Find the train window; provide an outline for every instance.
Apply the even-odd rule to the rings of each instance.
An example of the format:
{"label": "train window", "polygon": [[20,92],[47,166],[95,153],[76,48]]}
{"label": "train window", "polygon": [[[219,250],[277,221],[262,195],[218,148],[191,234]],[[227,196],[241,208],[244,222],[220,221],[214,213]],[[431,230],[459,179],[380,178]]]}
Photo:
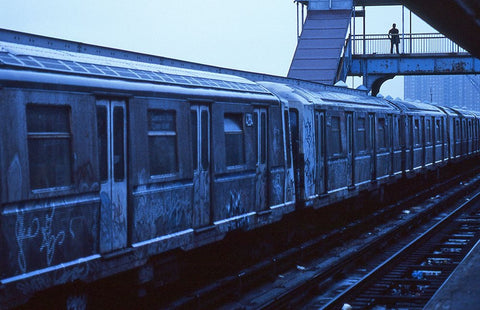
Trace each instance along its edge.
{"label": "train window", "polygon": [[366,149],[366,119],[363,117],[359,117],[357,120],[357,131],[356,142],[357,152],[365,151]]}
{"label": "train window", "polygon": [[411,131],[412,121],[411,116],[408,116],[408,119],[405,120],[405,144],[408,149],[409,147],[410,149],[412,140],[411,135]]}
{"label": "train window", "polygon": [[260,122],[260,127],[261,133],[260,137],[261,139],[260,144],[261,152],[260,161],[263,165],[266,161],[266,138],[267,140],[266,133],[266,113],[261,113]]}
{"label": "train window", "polygon": [[178,171],[177,152],[176,118],[176,111],[167,110],[148,110],[148,141],[149,153],[150,175],[158,175],[174,173]]}
{"label": "train window", "polygon": [[430,119],[428,119],[426,120],[425,129],[426,139],[426,143],[431,143],[433,139],[432,138],[431,122]]}
{"label": "train window", "polygon": [[69,108],[65,106],[41,106],[27,105],[26,112],[27,116],[28,146],[29,167],[30,175],[30,184],[32,189],[38,189],[68,186],[72,184],[72,152],[71,145],[70,116]]}
{"label": "train window", "polygon": [[418,119],[415,119],[414,122],[414,129],[413,127],[414,135],[414,145],[420,145],[420,124]]}
{"label": "train window", "polygon": [[202,169],[204,170],[208,169],[209,165],[209,146],[207,142],[210,141],[209,138],[209,114],[208,110],[206,110],[202,109],[201,114],[201,141],[203,142],[201,146],[201,161]]}
{"label": "train window", "polygon": [[377,140],[378,148],[386,148],[387,146],[387,139],[386,134],[387,134],[385,118],[379,118],[378,121],[378,138]]}
{"label": "train window", "polygon": [[[445,140],[450,140],[447,134],[447,139],[445,136],[445,121],[442,117],[441,121],[441,125],[440,129],[441,135],[441,140],[444,144]],[[447,127],[449,127],[448,125]]]}
{"label": "train window", "polygon": [[394,149],[398,149],[400,146],[400,120],[398,116],[396,115],[394,116],[393,127],[394,125],[393,132],[397,134],[393,134],[393,143]]}
{"label": "train window", "polygon": [[478,119],[476,119],[474,124],[475,124],[474,128],[475,132],[475,138],[478,139]]}
{"label": "train window", "polygon": [[319,130],[320,136],[319,134],[319,139],[321,139],[321,143],[319,145],[320,149],[319,154],[321,154],[322,157],[325,157],[325,144],[326,140],[325,133],[325,116],[323,112],[322,114],[320,114]]}
{"label": "train window", "polygon": [[191,118],[192,138],[192,149],[193,169],[197,171],[198,165],[198,149],[197,145],[198,143],[198,139],[197,134],[198,136],[197,121],[197,111],[192,109],[191,114]]}
{"label": "train window", "polygon": [[437,143],[438,143],[442,142],[443,138],[442,137],[441,127],[440,120],[438,119],[436,120],[435,121],[435,139]]}
{"label": "train window", "polygon": [[373,114],[369,114],[368,117],[368,140],[369,146],[370,148],[374,148],[375,142],[375,117]]}
{"label": "train window", "polygon": [[108,180],[108,137],[107,110],[106,106],[97,106],[97,128],[99,151],[99,165],[100,179],[102,183]]}
{"label": "train window", "polygon": [[231,166],[241,165],[245,163],[244,136],[243,125],[243,115],[230,113],[231,114],[225,114],[224,121],[225,143],[226,165]]}
{"label": "train window", "polygon": [[299,128],[299,120],[298,111],[290,108],[289,113],[290,130],[292,147],[293,161],[294,166],[295,168],[298,164],[297,160],[298,160],[299,149],[300,145]]}
{"label": "train window", "polygon": [[461,136],[460,133],[460,122],[457,118],[455,121],[455,136],[456,140],[459,140]]}
{"label": "train window", "polygon": [[284,114],[284,118],[286,134],[286,144],[287,160],[287,164],[290,169],[291,166],[291,153],[290,134],[290,129],[289,122],[288,111],[285,111]]}
{"label": "train window", "polygon": [[332,116],[331,119],[331,123],[329,135],[329,142],[330,140],[329,147],[329,154],[332,155],[337,155],[342,153],[341,132],[341,124],[340,117],[336,116]]}
{"label": "train window", "polygon": [[124,113],[122,107],[115,107],[113,111],[113,119],[114,131],[113,135],[114,141],[114,147],[113,152],[114,158],[113,162],[114,170],[113,169],[115,181],[121,181],[125,178],[124,155]]}
{"label": "train window", "polygon": [[255,122],[257,122],[254,127],[255,131],[256,143],[254,143],[255,155],[258,163],[264,164],[266,161],[266,112],[264,111],[255,109]]}

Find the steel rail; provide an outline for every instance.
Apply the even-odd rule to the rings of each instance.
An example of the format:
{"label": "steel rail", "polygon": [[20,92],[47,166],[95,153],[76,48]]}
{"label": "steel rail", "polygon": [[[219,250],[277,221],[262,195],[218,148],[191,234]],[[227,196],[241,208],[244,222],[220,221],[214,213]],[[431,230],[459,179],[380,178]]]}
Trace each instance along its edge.
{"label": "steel rail", "polygon": [[[361,221],[354,222],[340,229],[336,229],[277,255],[254,265],[235,274],[219,280],[201,289],[186,295],[168,305],[167,307],[187,309],[193,306],[202,308],[218,306],[226,301],[231,301],[240,295],[251,289],[258,284],[253,284],[260,278],[272,280],[279,274],[295,267],[299,261],[306,257],[311,257],[326,249],[332,249],[338,240],[343,240],[359,233],[359,227],[368,223],[378,222],[379,218],[388,217],[397,214],[407,206],[420,203],[435,193],[445,190],[462,179],[458,174],[455,178],[444,181],[433,188],[425,189],[415,195],[406,198],[392,205],[383,208],[368,216]],[[318,283],[327,278],[332,277],[341,272],[348,266],[354,264],[363,255],[367,255],[372,250],[394,238],[398,233],[398,229],[392,229],[389,233],[379,237],[375,243],[369,244],[357,249],[353,255],[346,255],[338,259],[335,264],[327,269],[316,273],[309,279],[299,283],[296,287],[286,290],[263,303],[254,305],[254,309],[276,309],[288,307],[294,298],[305,294],[318,287]],[[444,204],[465,194],[469,187],[462,188],[441,199],[437,204]],[[408,231],[418,219],[412,219],[402,225],[404,231]],[[431,209],[425,209],[419,213],[425,216],[431,213]]]}
{"label": "steel rail", "polygon": [[403,258],[406,254],[411,252],[420,245],[424,243],[444,228],[459,216],[464,213],[464,211],[480,201],[480,190],[475,195],[461,205],[436,224],[435,224],[424,233],[416,238],[386,261],[367,274],[365,277],[337,296],[327,304],[320,308],[325,310],[336,309],[340,309],[343,304],[349,300],[353,300],[353,296],[357,295],[370,283],[383,276],[387,271],[392,269],[392,266],[403,260]]}

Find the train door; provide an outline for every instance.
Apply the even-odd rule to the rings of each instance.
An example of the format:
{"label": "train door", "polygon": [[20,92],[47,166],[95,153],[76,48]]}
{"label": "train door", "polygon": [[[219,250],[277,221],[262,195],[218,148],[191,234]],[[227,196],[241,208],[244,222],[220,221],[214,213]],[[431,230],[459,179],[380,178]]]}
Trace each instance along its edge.
{"label": "train door", "polygon": [[461,138],[460,121],[458,118],[454,118],[454,126],[453,130],[454,142],[454,153],[453,157],[455,158],[459,156],[461,151]]}
{"label": "train door", "polygon": [[325,114],[325,111],[320,112],[315,112],[315,124],[316,162],[316,175],[315,179],[316,183],[316,194],[323,194],[327,192],[326,183],[327,177],[326,170],[326,139]]}
{"label": "train door", "polygon": [[[404,174],[407,170],[407,148],[408,142],[407,144],[408,138],[407,139],[408,133],[408,123],[407,119],[405,115],[401,115],[400,118],[400,122],[398,127],[399,133],[399,140],[401,151],[401,170]],[[400,125],[404,123],[404,126]]]}
{"label": "train door", "polygon": [[97,127],[99,146],[100,192],[101,205],[100,214],[100,251],[104,253],[123,248],[127,245],[127,158],[126,101],[114,100],[97,100]]}
{"label": "train door", "polygon": [[371,176],[371,180],[374,181],[376,180],[376,169],[377,163],[376,156],[377,152],[376,147],[376,133],[375,120],[375,116],[373,113],[369,113],[368,116],[369,123],[368,128],[369,145],[371,150],[371,161],[370,168]]}
{"label": "train door", "polygon": [[453,159],[452,148],[452,144],[451,144],[454,138],[453,136],[452,138],[452,118],[447,116],[446,120],[446,124],[445,128],[442,128],[442,129],[444,133],[444,141],[446,141],[446,152],[447,158],[449,161],[452,157]]}
{"label": "train door", "polygon": [[300,147],[299,124],[299,117],[297,109],[289,109],[289,116],[290,132],[292,151],[292,156],[294,172],[295,188],[295,193],[298,201],[303,199],[304,192],[302,191],[304,178],[302,174],[302,169],[303,161],[300,152]]}
{"label": "train door", "polygon": [[437,141],[439,141],[439,128],[440,120],[435,118],[436,117],[432,117],[431,123],[432,127],[431,131],[432,137],[433,152],[433,156],[432,163],[436,163],[440,155],[438,151],[437,150]]}
{"label": "train door", "polygon": [[408,136],[409,134],[409,138],[410,144],[409,142],[410,156],[409,160],[410,166],[410,170],[413,171],[415,167],[415,146],[417,142],[418,138],[417,136],[416,138],[416,133],[418,133],[418,127],[416,127],[413,116],[409,114],[408,118],[409,130]]}
{"label": "train door", "polygon": [[388,131],[387,146],[390,155],[389,156],[389,172],[388,170],[389,175],[393,175],[394,173],[394,165],[395,167],[394,160],[394,150],[395,146],[394,141],[394,128],[395,128],[393,119],[393,115],[389,114],[387,117],[388,121],[387,123],[386,130]]}
{"label": "train door", "polygon": [[208,105],[191,105],[192,148],[193,168],[194,173],[193,178],[193,225],[195,229],[210,224],[212,211],[211,208],[211,202],[210,183],[211,179],[210,164],[211,130],[210,111]]}
{"label": "train door", "polygon": [[443,116],[441,119],[440,126],[441,124],[440,131],[440,140],[442,144],[441,151],[441,156],[442,162],[444,161],[447,156],[445,141],[446,136],[445,133],[445,119]]}
{"label": "train door", "polygon": [[254,123],[256,134],[256,155],[257,159],[256,168],[256,176],[255,180],[256,186],[256,195],[255,204],[256,210],[265,210],[267,207],[267,192],[268,194],[267,185],[268,181],[266,158],[267,160],[267,113],[266,109],[254,109]]}
{"label": "train door", "polygon": [[425,127],[425,118],[426,117],[422,116],[420,118],[420,133],[421,153],[421,166],[424,167],[426,166],[426,146]]}
{"label": "train door", "polygon": [[473,150],[473,135],[472,124],[472,120],[470,119],[468,119],[467,128],[467,146],[468,154],[471,154]]}
{"label": "train door", "polygon": [[353,141],[354,137],[353,118],[353,113],[349,112],[347,114],[346,112],[347,122],[347,138],[346,136],[347,142],[347,185],[350,189],[354,187],[354,152],[353,148],[354,144]]}

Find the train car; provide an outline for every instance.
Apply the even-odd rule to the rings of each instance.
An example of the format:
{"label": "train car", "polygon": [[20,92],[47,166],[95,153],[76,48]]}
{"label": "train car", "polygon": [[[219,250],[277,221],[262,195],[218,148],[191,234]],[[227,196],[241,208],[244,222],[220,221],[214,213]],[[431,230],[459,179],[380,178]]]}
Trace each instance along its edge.
{"label": "train car", "polygon": [[194,249],[221,240],[229,233],[254,229],[278,222],[286,215],[304,207],[318,208],[368,192],[375,191],[404,177],[417,176],[453,161],[459,162],[479,152],[479,114],[420,103],[371,97],[364,92],[301,81],[173,61],[162,58],[78,43],[0,30],[0,142],[0,308],[9,308],[24,303],[36,293],[76,281],[88,283],[134,269],[147,281],[155,274],[153,260],[174,251]]}
{"label": "train car", "polygon": [[450,108],[456,115],[454,122],[454,136],[456,141],[455,146],[455,151],[457,155],[464,156],[470,156],[478,152],[478,121],[479,113],[455,108]]}
{"label": "train car", "polygon": [[401,169],[404,174],[411,176],[416,174],[415,170],[424,169],[436,169],[448,160],[448,144],[447,127],[449,115],[453,115],[438,107],[430,104],[422,103],[418,101],[412,102],[401,100],[391,100],[391,102],[400,108],[402,112],[402,126],[399,126],[399,137],[402,148],[402,156],[396,160],[402,163]]}
{"label": "train car", "polygon": [[353,197],[364,191],[375,191],[404,177],[409,178],[424,174],[428,171],[437,171],[455,158],[462,160],[468,155],[474,153],[477,139],[475,135],[475,114],[471,112],[462,112],[425,103],[371,97],[361,93],[352,93],[324,89],[320,90],[304,85],[288,85],[276,83],[261,83],[281,98],[289,110],[290,127],[297,199],[297,206],[312,206],[316,208]]}
{"label": "train car", "polygon": [[[286,149],[289,144],[281,101],[262,86],[243,78],[230,75],[174,67],[136,60],[137,54],[127,59],[124,52],[56,40],[25,36],[16,33],[9,36],[10,40],[0,42],[0,151],[0,309],[9,308],[22,303],[38,291],[74,281],[90,282],[146,264],[150,257],[175,249],[190,249],[222,239],[228,232],[241,229],[248,230],[277,221],[285,214],[294,211],[293,170],[287,160]],[[44,41],[44,47],[32,44],[32,39]]]}
{"label": "train car", "polygon": [[299,86],[261,83],[289,104],[290,124],[297,190],[297,199],[316,208],[357,195],[360,191],[371,190],[386,182],[392,182],[394,177],[401,172],[400,166],[395,166],[400,152],[400,143],[397,135],[400,113],[400,109],[383,99],[369,96],[359,92],[354,93],[326,90],[319,91]]}
{"label": "train car", "polygon": [[[447,121],[449,129],[449,140],[451,144],[451,161],[460,161],[469,154],[469,150],[468,142],[470,141],[473,148],[473,142],[474,126],[476,117],[474,113],[448,107],[444,107],[443,109],[449,116]],[[472,129],[469,130],[469,122]]]}

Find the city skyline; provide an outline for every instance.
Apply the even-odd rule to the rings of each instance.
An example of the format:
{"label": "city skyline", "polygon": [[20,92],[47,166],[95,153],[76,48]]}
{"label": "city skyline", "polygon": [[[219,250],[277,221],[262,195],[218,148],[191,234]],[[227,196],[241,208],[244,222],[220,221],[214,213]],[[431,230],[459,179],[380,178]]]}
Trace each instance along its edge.
{"label": "city skyline", "polygon": [[470,110],[479,111],[480,107],[478,104],[480,101],[480,76],[474,75],[438,75],[434,76],[409,76],[405,77],[405,97],[409,100],[418,100],[438,105]]}

